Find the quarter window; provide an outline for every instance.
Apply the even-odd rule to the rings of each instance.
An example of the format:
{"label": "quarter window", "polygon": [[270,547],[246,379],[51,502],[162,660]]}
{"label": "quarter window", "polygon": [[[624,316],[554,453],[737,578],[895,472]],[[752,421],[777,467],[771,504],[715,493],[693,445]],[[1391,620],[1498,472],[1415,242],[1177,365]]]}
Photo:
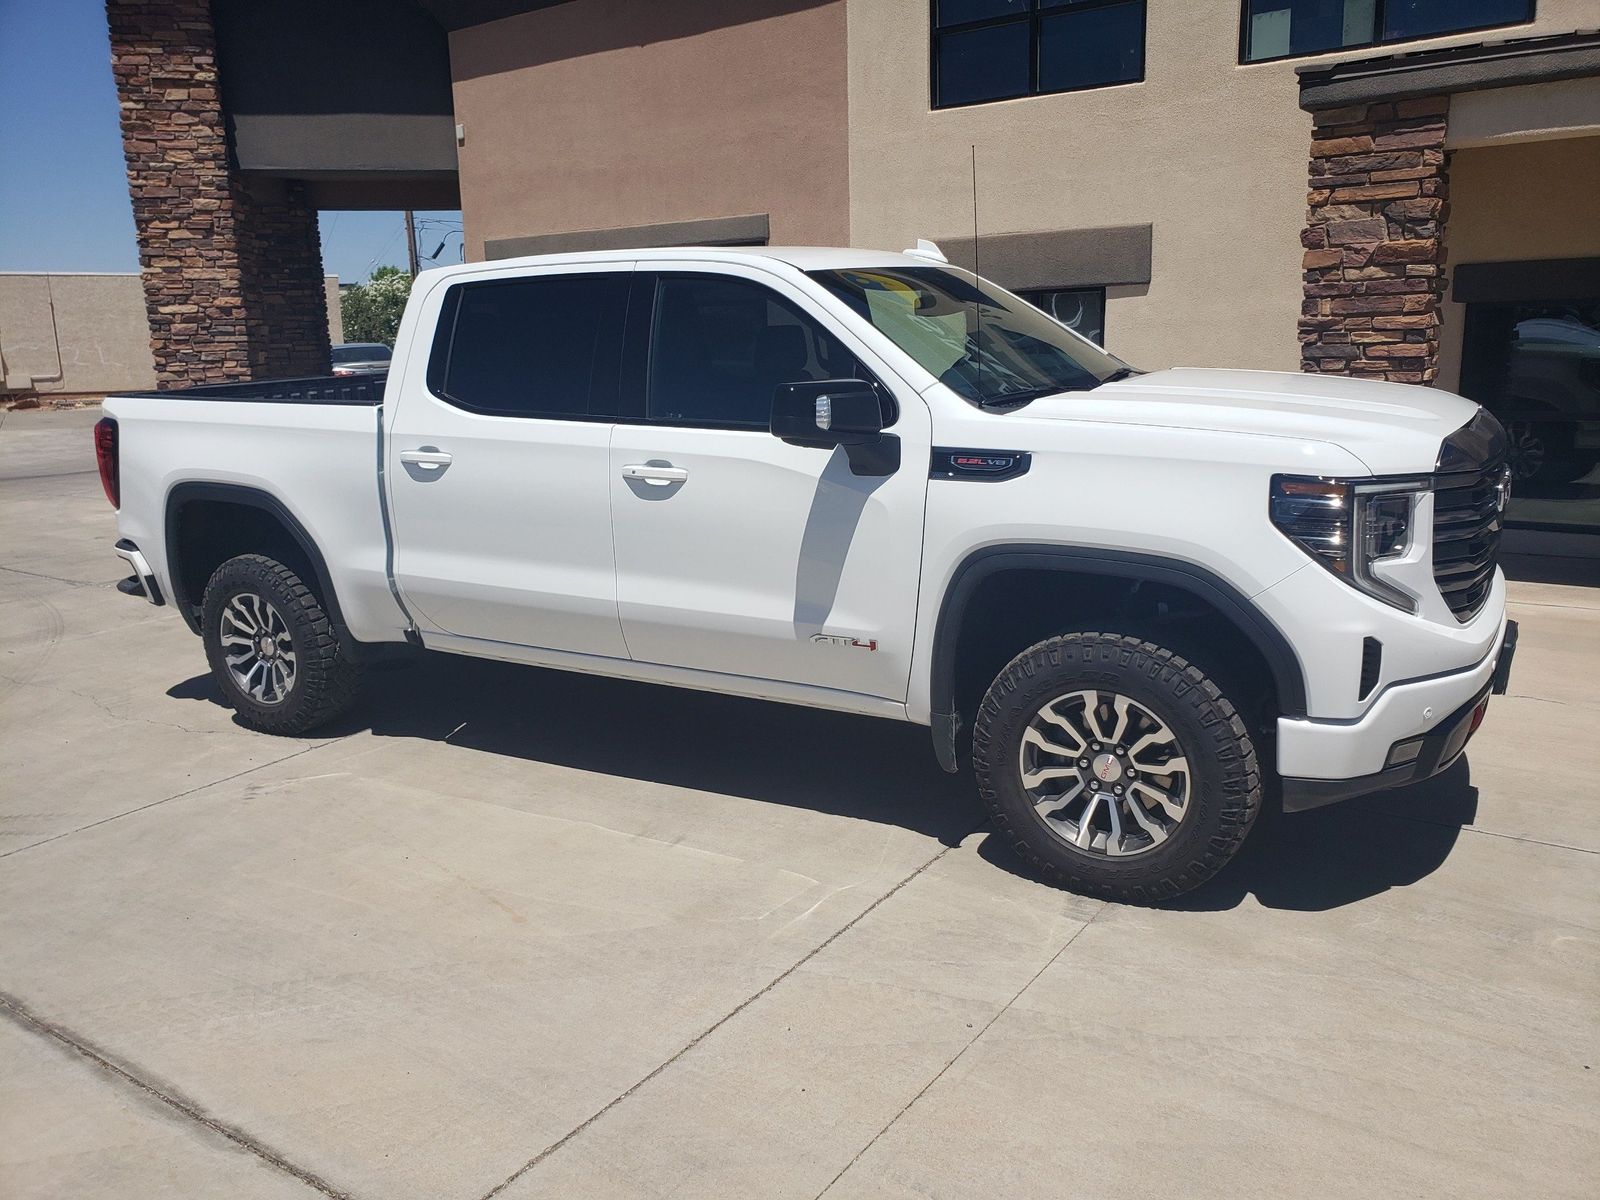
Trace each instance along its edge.
{"label": "quarter window", "polygon": [[934,0],[932,16],[933,107],[952,107],[1039,94],[1055,93],[1143,80],[1146,0]]}
{"label": "quarter window", "polygon": [[442,398],[464,409],[504,416],[579,419],[608,416],[614,397],[629,276],[615,272],[476,282],[458,285],[447,294],[429,372],[430,387]]}
{"label": "quarter window", "polygon": [[1253,62],[1430,37],[1532,21],[1536,0],[1244,0],[1241,61]]}
{"label": "quarter window", "polygon": [[864,369],[838,339],[768,288],[746,280],[723,276],[661,276],[656,289],[648,372],[648,414],[652,421],[669,424],[768,429],[776,388],[787,383],[844,378],[867,378]]}

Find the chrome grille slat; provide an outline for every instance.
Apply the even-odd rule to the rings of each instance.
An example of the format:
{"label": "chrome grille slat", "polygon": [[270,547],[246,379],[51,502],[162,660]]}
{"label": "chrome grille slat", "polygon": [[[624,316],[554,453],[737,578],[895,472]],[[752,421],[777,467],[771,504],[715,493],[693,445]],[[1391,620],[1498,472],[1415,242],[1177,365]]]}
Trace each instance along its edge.
{"label": "chrome grille slat", "polygon": [[1480,612],[1492,588],[1501,531],[1498,491],[1502,467],[1497,461],[1477,471],[1437,475],[1434,482],[1433,571],[1435,582],[1454,615],[1464,623]]}

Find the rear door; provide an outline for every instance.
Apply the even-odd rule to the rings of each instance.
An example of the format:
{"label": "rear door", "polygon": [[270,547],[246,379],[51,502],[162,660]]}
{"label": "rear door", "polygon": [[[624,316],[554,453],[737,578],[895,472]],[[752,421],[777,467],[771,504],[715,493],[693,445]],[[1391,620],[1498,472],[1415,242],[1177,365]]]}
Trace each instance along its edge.
{"label": "rear door", "polygon": [[616,604],[610,518],[608,443],[615,411],[622,330],[631,264],[610,262],[589,267],[571,265],[470,279],[428,298],[420,315],[424,331],[430,311],[438,314],[426,371],[406,370],[386,443],[386,475],[393,524],[394,578],[424,630],[502,643],[626,659]]}
{"label": "rear door", "polygon": [[635,276],[623,397],[625,416],[613,433],[610,482],[621,619],[631,655],[646,662],[820,687],[903,702],[912,648],[930,448],[930,418],[924,403],[905,385],[893,386],[900,405],[890,436],[899,439],[902,465],[886,475],[856,475],[846,448],[824,449],[788,445],[768,432],[774,391],[782,383],[850,377],[895,384],[885,365],[829,314],[815,312],[793,282],[755,267],[653,264]]}

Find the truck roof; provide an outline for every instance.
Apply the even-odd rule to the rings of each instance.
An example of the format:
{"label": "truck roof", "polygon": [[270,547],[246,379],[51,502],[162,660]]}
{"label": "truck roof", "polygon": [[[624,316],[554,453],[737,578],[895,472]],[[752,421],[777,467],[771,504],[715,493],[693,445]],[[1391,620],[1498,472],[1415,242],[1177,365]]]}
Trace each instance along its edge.
{"label": "truck roof", "polygon": [[424,275],[456,276],[519,266],[539,266],[609,262],[644,262],[668,260],[679,262],[735,262],[758,258],[782,263],[804,271],[873,267],[925,267],[938,264],[932,259],[901,253],[855,248],[798,246],[676,246],[615,250],[599,250],[487,260],[429,269]]}

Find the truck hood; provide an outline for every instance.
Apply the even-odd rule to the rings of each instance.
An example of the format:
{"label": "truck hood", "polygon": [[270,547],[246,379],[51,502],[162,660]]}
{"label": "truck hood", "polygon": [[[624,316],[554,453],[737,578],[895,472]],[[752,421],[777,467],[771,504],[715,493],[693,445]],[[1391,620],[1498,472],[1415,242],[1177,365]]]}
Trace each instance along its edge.
{"label": "truck hood", "polygon": [[1085,420],[1194,429],[1325,442],[1340,446],[1380,475],[1432,471],[1444,438],[1471,420],[1479,406],[1454,394],[1420,386],[1287,372],[1179,368],[1157,371],[1100,386],[1091,392],[1067,393],[1035,401],[1018,413],[1040,418]]}

